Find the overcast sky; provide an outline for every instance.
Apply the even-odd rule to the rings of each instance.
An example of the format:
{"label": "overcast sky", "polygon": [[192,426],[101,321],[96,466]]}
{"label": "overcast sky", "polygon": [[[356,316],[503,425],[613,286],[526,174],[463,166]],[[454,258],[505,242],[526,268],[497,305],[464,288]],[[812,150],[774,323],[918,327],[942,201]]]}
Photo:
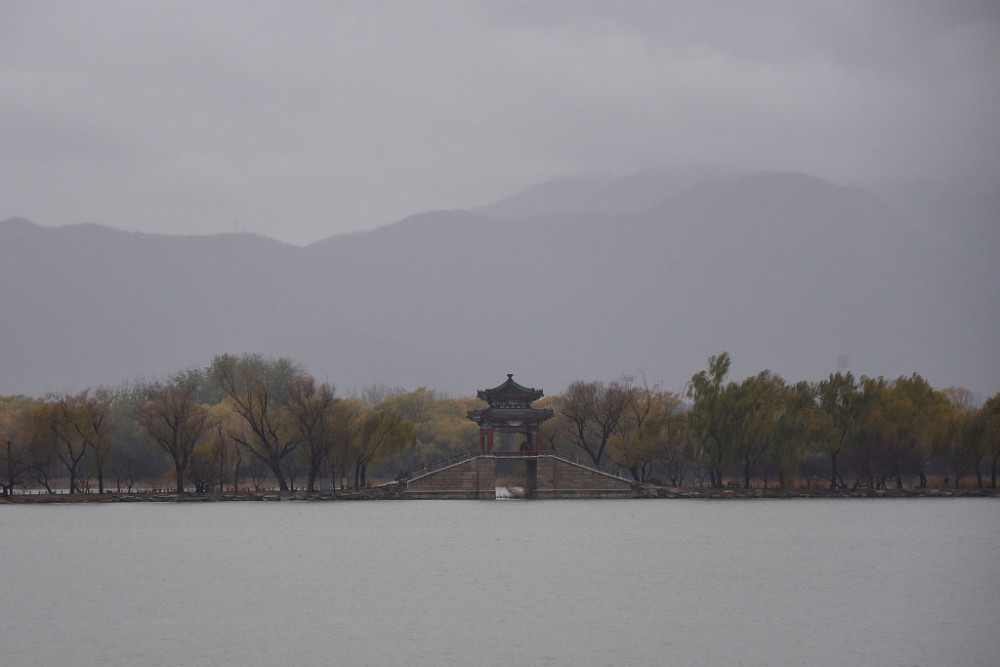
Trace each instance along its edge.
{"label": "overcast sky", "polygon": [[995,180],[1000,172],[1000,2],[912,1],[669,2],[653,1],[397,2],[48,2],[0,1],[0,219],[18,215],[48,226],[90,221],[132,230],[172,233],[210,233],[249,230],[296,244],[385,224],[419,211],[482,205],[554,176],[595,171],[622,173],[665,164],[695,164],[726,168],[799,170],[843,183],[902,177]]}

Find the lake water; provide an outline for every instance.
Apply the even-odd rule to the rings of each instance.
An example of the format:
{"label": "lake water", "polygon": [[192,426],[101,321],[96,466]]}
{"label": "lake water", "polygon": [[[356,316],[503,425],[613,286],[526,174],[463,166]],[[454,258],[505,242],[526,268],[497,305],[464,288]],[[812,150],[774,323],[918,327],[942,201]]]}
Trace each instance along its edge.
{"label": "lake water", "polygon": [[1000,500],[994,499],[816,500],[402,501],[0,506],[0,665],[662,665],[1000,665]]}

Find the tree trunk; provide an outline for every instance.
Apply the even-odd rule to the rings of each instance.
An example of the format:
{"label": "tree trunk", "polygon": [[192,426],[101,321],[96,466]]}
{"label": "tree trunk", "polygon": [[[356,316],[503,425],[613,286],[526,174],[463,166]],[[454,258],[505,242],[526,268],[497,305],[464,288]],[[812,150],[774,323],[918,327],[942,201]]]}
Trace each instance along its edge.
{"label": "tree trunk", "polygon": [[838,468],[838,458],[839,452],[831,452],[831,465],[830,490],[836,490],[838,487],[838,478],[840,475]]}
{"label": "tree trunk", "polygon": [[185,489],[184,488],[184,471],[183,467],[178,467],[175,463],[176,475],[176,492],[179,494],[183,494]]}
{"label": "tree trunk", "polygon": [[722,480],[722,473],[721,466],[713,463],[709,470],[710,486],[714,488],[722,488],[723,485]]}
{"label": "tree trunk", "polygon": [[11,441],[8,440],[6,444],[6,465],[7,483],[3,485],[3,497],[7,497],[12,494],[12,490],[15,483],[14,466],[12,454],[12,446]]}
{"label": "tree trunk", "polygon": [[267,461],[278,483],[280,491],[288,491],[289,489],[287,481],[281,469],[280,459]]}
{"label": "tree trunk", "polygon": [[219,481],[218,486],[219,493],[222,493],[224,490],[224,481],[225,459],[224,451],[220,449]]}

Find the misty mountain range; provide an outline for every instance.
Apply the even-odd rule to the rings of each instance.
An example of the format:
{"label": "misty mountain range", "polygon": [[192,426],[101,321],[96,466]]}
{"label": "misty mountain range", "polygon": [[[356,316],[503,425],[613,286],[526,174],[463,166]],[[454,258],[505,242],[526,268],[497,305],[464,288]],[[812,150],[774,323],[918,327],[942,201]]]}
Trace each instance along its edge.
{"label": "misty mountain range", "polygon": [[18,218],[0,222],[0,392],[34,395],[153,377],[208,363],[214,354],[249,352],[290,356],[343,391],[375,383],[429,388],[464,397],[513,373],[518,381],[557,394],[573,380],[611,379],[629,373],[678,392],[714,353],[731,352],[735,380],[767,368],[790,380],[819,380],[835,370],[890,377],[918,372],[939,388],[959,384],[987,396],[1000,389],[1000,269],[1000,204],[995,193],[985,197],[923,187],[885,189],[876,194],[796,173],[765,173],[743,178],[701,180],[658,171],[623,177],[599,176],[559,179],[479,209],[421,213],[373,231],[336,236],[302,248],[247,234],[168,236],[126,232],[91,224],[48,229]]}

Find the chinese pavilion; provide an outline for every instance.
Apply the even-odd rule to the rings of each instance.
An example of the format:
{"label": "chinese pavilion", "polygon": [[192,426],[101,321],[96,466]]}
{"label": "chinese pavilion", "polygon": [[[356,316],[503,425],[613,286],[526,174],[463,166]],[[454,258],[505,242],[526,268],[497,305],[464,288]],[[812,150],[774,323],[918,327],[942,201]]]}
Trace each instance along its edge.
{"label": "chinese pavilion", "polygon": [[520,455],[537,456],[541,443],[539,432],[542,423],[553,417],[553,410],[532,408],[531,403],[543,396],[543,390],[525,387],[512,380],[512,374],[508,374],[505,382],[495,388],[477,391],[477,397],[487,402],[488,407],[484,409],[469,411],[466,416],[480,426],[480,452],[494,454],[494,432],[524,434],[526,439],[518,452],[510,452],[510,455]]}

